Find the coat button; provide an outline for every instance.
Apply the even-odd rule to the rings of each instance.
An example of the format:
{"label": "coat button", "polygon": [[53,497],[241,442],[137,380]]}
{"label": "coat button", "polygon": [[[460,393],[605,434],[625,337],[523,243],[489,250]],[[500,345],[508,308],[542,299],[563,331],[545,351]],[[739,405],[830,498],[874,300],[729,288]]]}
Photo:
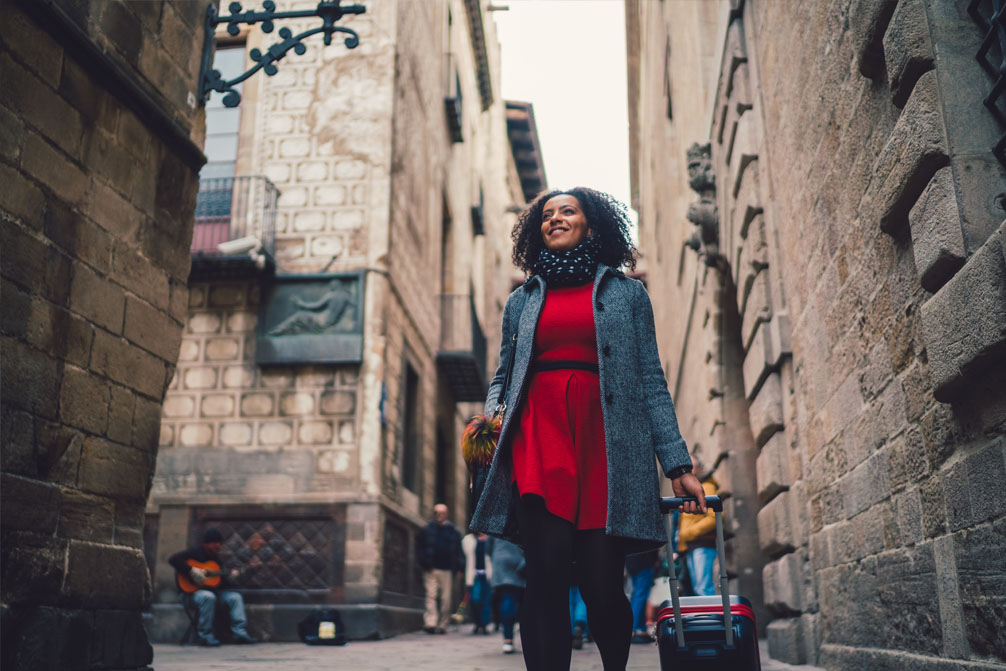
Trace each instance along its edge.
{"label": "coat button", "polygon": [[608,393],[605,398],[606,403],[610,405],[611,404],[612,404],[614,399],[614,395],[612,393]]}
{"label": "coat button", "polygon": [[599,301],[597,303],[597,309],[598,311],[602,311],[604,310],[604,306],[603,302]]}
{"label": "coat button", "polygon": [[610,346],[606,345],[603,348],[603,354],[605,357],[609,357],[611,353],[611,351]]}

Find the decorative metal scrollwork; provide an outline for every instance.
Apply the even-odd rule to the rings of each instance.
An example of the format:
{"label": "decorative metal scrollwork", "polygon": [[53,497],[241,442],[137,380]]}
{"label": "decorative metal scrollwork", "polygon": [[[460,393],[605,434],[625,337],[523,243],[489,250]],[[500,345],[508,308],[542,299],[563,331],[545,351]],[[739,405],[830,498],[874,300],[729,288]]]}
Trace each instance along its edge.
{"label": "decorative metal scrollwork", "polygon": [[[989,93],[983,100],[983,104],[996,120],[1001,128],[1006,128],[1006,3],[1002,0],[971,0],[967,8],[968,12],[984,34],[975,58],[992,80],[993,86]],[[1004,167],[1006,165],[1006,133],[1003,133],[993,148],[993,153]]]}
{"label": "decorative metal scrollwork", "polygon": [[[218,17],[215,4],[208,5],[205,26],[206,30],[201,71],[200,101],[204,102],[211,91],[224,93],[223,104],[228,107],[236,107],[240,101],[240,94],[234,87],[260,70],[271,76],[277,73],[276,63],[292,49],[297,55],[303,55],[307,49],[302,40],[319,33],[324,33],[324,45],[331,45],[332,34],[337,32],[348,34],[343,43],[348,49],[355,48],[359,43],[359,35],[351,29],[334,24],[346,14],[364,14],[367,8],[358,4],[343,7],[340,0],[318,2],[316,9],[281,12],[277,12],[274,0],[264,0],[262,12],[251,11],[243,12],[240,2],[232,2],[228,7],[230,15]],[[323,20],[322,25],[295,35],[286,27],[279,29],[279,35],[283,40],[271,46],[263,53],[258,49],[251,49],[250,56],[257,64],[236,78],[225,81],[219,71],[211,68],[214,49],[214,36],[217,25],[227,23],[227,32],[234,37],[240,33],[239,24],[253,25],[261,21],[263,33],[272,33],[275,19],[318,17]]]}

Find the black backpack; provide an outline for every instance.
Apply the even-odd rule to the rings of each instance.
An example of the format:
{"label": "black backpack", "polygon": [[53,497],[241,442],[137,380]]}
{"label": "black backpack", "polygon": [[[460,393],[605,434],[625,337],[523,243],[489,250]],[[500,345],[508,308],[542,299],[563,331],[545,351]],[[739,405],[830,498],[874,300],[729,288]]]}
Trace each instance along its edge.
{"label": "black backpack", "polygon": [[311,645],[344,645],[346,641],[345,631],[341,616],[338,611],[331,609],[321,609],[313,611],[298,624],[298,633],[301,640],[305,643]]}

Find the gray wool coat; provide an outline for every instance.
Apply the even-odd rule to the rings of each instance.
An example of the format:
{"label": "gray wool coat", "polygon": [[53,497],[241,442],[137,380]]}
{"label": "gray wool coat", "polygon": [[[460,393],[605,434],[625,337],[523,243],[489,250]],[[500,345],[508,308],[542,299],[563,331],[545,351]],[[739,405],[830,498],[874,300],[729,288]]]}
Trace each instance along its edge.
{"label": "gray wool coat", "polygon": [[[659,509],[659,476],[656,461],[665,473],[692,462],[681,434],[657,351],[652,306],[643,284],[606,265],[599,264],[593,285],[592,302],[597,343],[603,418],[607,458],[608,496],[606,534],[626,539],[626,551],[640,551],[666,543],[665,527]],[[506,392],[506,406],[498,446],[471,523],[471,529],[517,541],[516,521],[511,519],[512,463],[509,445],[519,414],[532,357],[535,332],[545,299],[545,281],[535,274],[509,296],[503,315],[500,364],[489,386],[485,408],[487,416],[496,408],[509,359],[515,357],[512,378]]]}

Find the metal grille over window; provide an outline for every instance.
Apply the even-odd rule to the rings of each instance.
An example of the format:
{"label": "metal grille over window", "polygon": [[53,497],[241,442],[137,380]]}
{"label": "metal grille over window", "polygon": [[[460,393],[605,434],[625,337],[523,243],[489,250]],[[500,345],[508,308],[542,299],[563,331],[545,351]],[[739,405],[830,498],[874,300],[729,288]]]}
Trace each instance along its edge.
{"label": "metal grille over window", "polygon": [[221,555],[224,566],[244,568],[240,586],[247,590],[326,590],[340,582],[333,573],[333,522],[329,520],[251,520],[219,521],[215,525],[225,539]]}
{"label": "metal grille over window", "polygon": [[[982,31],[983,38],[975,58],[993,81],[993,87],[983,101],[985,106],[997,121],[1001,129],[1006,130],[1006,0],[971,0],[968,6],[968,12]],[[1006,167],[1006,132],[1004,132],[992,150],[1000,162]]]}

